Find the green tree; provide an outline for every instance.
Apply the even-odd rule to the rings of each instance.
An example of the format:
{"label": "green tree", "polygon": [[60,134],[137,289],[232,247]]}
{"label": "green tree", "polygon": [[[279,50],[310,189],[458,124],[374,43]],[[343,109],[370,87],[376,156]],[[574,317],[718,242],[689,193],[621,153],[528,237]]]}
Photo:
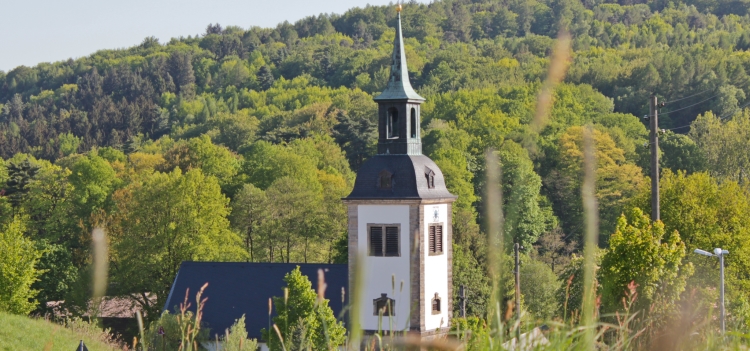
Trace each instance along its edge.
{"label": "green tree", "polygon": [[[342,322],[337,320],[328,304],[328,299],[319,298],[310,281],[298,268],[285,275],[284,280],[287,285],[284,297],[273,297],[274,309],[277,315],[273,318],[273,322],[279,329],[284,345],[274,330],[268,330],[264,328],[261,332],[264,340],[268,342],[269,349],[273,351],[290,350],[330,350],[344,344],[346,331]],[[294,338],[303,343],[293,344]],[[297,337],[292,336],[296,333]]]}
{"label": "green tree", "polygon": [[525,306],[537,320],[548,320],[552,318],[559,309],[556,293],[558,292],[560,284],[557,277],[550,267],[546,263],[524,256],[520,266],[521,284],[521,292]]}
{"label": "green tree", "polygon": [[237,319],[233,325],[227,330],[222,344],[223,350],[230,351],[255,351],[257,348],[257,340],[247,338],[247,332],[245,324],[245,317],[244,315],[239,319]]}
{"label": "green tree", "polygon": [[35,308],[37,303],[35,299],[39,292],[31,287],[38,278],[42,272],[36,267],[42,254],[35,246],[34,242],[24,236],[25,226],[23,218],[16,216],[9,224],[3,225],[0,231],[0,252],[4,253],[0,257],[0,311],[8,312],[16,314],[27,314]]}
{"label": "green tree", "polygon": [[610,313],[623,310],[623,299],[630,283],[635,282],[638,294],[631,311],[640,311],[641,315],[646,314],[665,316],[675,311],[676,304],[685,288],[687,279],[693,272],[692,264],[683,262],[686,252],[685,245],[677,231],[666,232],[663,222],[652,223],[649,217],[636,207],[620,217],[614,234],[610,236],[609,247],[604,254],[599,274],[602,287],[602,304],[605,311]]}
{"label": "green tree", "polygon": [[517,143],[507,140],[498,152],[503,174],[502,179],[502,185],[505,215],[505,228],[504,232],[508,238],[506,244],[518,243],[527,250],[532,248],[532,246],[543,232],[550,230],[556,226],[556,220],[553,215],[551,208],[545,207],[546,201],[540,193],[542,182],[541,177],[534,172],[534,166],[525,149]]}
{"label": "green tree", "polygon": [[249,253],[249,262],[255,262],[261,257],[256,257],[255,253],[262,244],[259,242],[263,223],[268,219],[268,209],[269,205],[265,192],[251,184],[245,184],[238,192],[232,201],[231,206],[232,210],[230,218],[233,228],[239,232],[244,242],[246,251]]}
{"label": "green tree", "polygon": [[[592,138],[595,149],[596,166],[596,194],[599,205],[601,220],[600,245],[605,244],[608,233],[614,232],[614,228],[623,209],[636,194],[644,187],[645,181],[640,168],[635,165],[626,162],[624,151],[617,146],[609,135],[593,128]],[[558,142],[559,147],[558,154],[559,170],[554,171],[548,180],[552,189],[552,197],[555,204],[557,217],[562,220],[563,228],[566,233],[580,239],[583,232],[583,210],[580,192],[583,176],[583,137],[584,127],[575,126],[567,129],[565,133],[561,135]]]}
{"label": "green tree", "polygon": [[698,116],[691,126],[690,136],[700,148],[706,160],[707,168],[712,175],[721,179],[727,179],[737,181],[741,183],[747,182],[750,177],[749,171],[750,167],[750,155],[747,151],[747,143],[750,138],[750,109],[747,109],[724,123],[720,117],[708,112],[703,115]]}
{"label": "green tree", "polygon": [[[217,261],[242,260],[246,257],[240,238],[229,229],[229,221],[225,218],[229,214],[228,199],[221,193],[217,179],[204,175],[200,169],[193,169],[184,174],[178,168],[169,174],[155,172],[141,184],[135,183],[117,192],[115,198],[118,210],[109,221],[108,231],[112,242],[112,253],[113,281],[117,283],[117,293],[130,294],[153,316],[159,316],[155,312],[164,304],[175,275],[182,261],[196,261],[213,260]],[[155,305],[146,297],[146,293],[155,293],[157,298]]]}
{"label": "green tree", "polygon": [[453,293],[454,291],[453,306],[454,316],[459,316],[461,302],[458,296],[462,285],[465,287],[465,293],[467,297],[466,306],[466,310],[467,316],[478,316],[482,317],[486,315],[488,311],[488,305],[492,288],[490,283],[490,279],[485,267],[479,264],[471,251],[458,244],[453,244]]}
{"label": "green tree", "polygon": [[[750,284],[746,278],[750,273],[750,260],[748,254],[750,250],[750,224],[747,220],[750,216],[750,194],[746,188],[733,181],[720,181],[706,173],[695,173],[687,176],[684,172],[675,173],[665,170],[662,175],[660,186],[661,198],[661,218],[667,232],[678,231],[689,253],[697,248],[707,250],[717,247],[729,250],[730,254],[726,259],[726,278],[728,301],[749,300]],[[719,282],[716,272],[717,267],[716,259],[707,259],[698,255],[690,254],[685,259],[694,265],[695,273],[688,281],[688,287],[711,287],[717,290]],[[632,204],[650,210],[650,193],[644,190]],[[739,315],[741,311],[732,311],[730,306],[730,315]],[[747,321],[742,321],[744,328],[748,327]]]}
{"label": "green tree", "polygon": [[662,152],[660,159],[661,168],[668,168],[675,172],[682,170],[688,173],[702,172],[706,170],[706,166],[704,154],[696,142],[686,135],[678,134],[669,131],[659,138],[659,146]]}
{"label": "green tree", "polygon": [[205,175],[216,177],[223,189],[227,189],[233,182],[240,169],[240,162],[239,157],[223,146],[213,144],[209,136],[204,134],[202,136],[184,141],[177,142],[173,147],[164,154],[165,162],[162,166],[163,171],[170,171],[178,166],[184,173],[195,168],[200,168]]}

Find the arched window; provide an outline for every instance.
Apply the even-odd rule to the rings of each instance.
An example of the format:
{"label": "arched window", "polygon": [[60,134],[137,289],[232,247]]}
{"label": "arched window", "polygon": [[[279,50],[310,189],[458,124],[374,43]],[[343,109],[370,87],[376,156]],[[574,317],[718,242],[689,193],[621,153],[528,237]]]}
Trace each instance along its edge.
{"label": "arched window", "polygon": [[378,184],[379,188],[384,189],[391,189],[392,187],[392,173],[386,170],[382,170],[379,174],[379,180]]}
{"label": "arched window", "polygon": [[387,138],[391,139],[392,138],[399,138],[399,127],[398,123],[399,121],[398,110],[392,107],[388,109],[387,124]]}
{"label": "arched window", "polygon": [[432,308],[432,314],[440,314],[441,312],[441,299],[439,296],[437,292],[436,292],[431,302]]}
{"label": "arched window", "polygon": [[411,138],[417,138],[418,127],[416,114],[416,110],[415,108],[411,108],[410,124],[411,134]]}

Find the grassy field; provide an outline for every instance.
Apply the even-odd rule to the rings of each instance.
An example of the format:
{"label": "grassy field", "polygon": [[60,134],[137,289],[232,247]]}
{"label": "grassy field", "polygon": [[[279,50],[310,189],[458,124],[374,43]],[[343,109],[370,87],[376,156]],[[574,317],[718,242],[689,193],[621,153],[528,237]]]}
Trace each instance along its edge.
{"label": "grassy field", "polygon": [[55,351],[59,350],[70,351],[75,350],[82,339],[90,351],[109,351],[114,349],[98,339],[97,335],[72,330],[60,325],[40,319],[35,319],[24,316],[12,315],[0,312],[0,350],[28,351]]}

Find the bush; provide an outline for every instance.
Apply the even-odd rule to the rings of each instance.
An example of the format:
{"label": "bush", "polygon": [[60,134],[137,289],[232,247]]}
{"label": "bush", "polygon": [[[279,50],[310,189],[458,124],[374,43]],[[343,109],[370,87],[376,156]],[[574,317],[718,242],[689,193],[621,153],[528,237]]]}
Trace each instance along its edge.
{"label": "bush", "polygon": [[36,281],[42,272],[35,268],[43,254],[37,250],[33,241],[25,237],[24,233],[26,229],[22,218],[16,216],[10,223],[0,230],[0,310],[16,314],[29,314],[37,305],[35,298],[38,292],[30,287]]}
{"label": "bush", "polygon": [[543,320],[547,320],[553,317],[558,308],[558,303],[555,295],[560,285],[555,274],[549,266],[543,262],[532,259],[524,259],[520,267],[521,281],[520,288],[523,296],[523,300],[528,310],[532,313],[534,318]]}

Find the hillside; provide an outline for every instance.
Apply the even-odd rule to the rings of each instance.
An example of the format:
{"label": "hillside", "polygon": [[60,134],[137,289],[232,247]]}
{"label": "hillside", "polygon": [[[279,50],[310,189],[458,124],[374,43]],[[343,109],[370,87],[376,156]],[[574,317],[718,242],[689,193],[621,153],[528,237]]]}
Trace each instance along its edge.
{"label": "hillside", "polygon": [[[386,6],[352,9],[343,14],[314,16],[268,28],[209,25],[202,36],[171,39],[166,45],[151,37],[128,49],[99,51],[88,57],[0,72],[0,233],[13,240],[32,242],[34,247],[7,259],[33,263],[16,296],[36,295],[35,309],[45,311],[45,302],[64,300],[69,310],[81,312],[89,293],[93,228],[105,228],[109,254],[109,295],[129,296],[152,316],[158,315],[181,261],[347,262],[347,210],[340,200],[351,191],[358,168],[376,152],[376,97],[388,81],[397,10]],[[702,302],[715,301],[715,263],[689,254],[696,248],[724,247],[732,252],[750,252],[750,192],[748,184],[750,128],[750,4],[749,0],[613,2],[565,0],[444,0],[426,4],[406,3],[401,16],[411,85],[427,100],[421,107],[423,150],[443,171],[449,191],[459,197],[453,208],[455,292],[461,284],[469,287],[469,315],[487,316],[490,296],[487,219],[502,216],[505,243],[520,243],[533,280],[528,286],[528,308],[538,319],[566,318],[567,291],[561,282],[580,281],[587,214],[582,198],[585,152],[590,139],[595,161],[596,240],[605,264],[617,265],[611,253],[630,242],[622,236],[643,233],[670,241],[670,264],[657,254],[662,246],[653,247],[649,279],[627,275],[607,277],[612,301],[617,301],[632,280],[643,286],[643,300],[672,308],[683,292],[692,291]],[[648,103],[653,92],[663,104],[659,115],[662,189],[662,224],[651,228],[641,213],[650,213]],[[743,331],[750,331],[750,262],[741,255],[728,259],[727,279],[732,325]],[[491,213],[487,201],[486,150],[499,157],[503,208]],[[611,272],[641,272],[645,267],[611,268]],[[620,306],[610,302],[610,313]]]}
{"label": "hillside", "polygon": [[110,347],[98,340],[95,336],[73,331],[60,325],[51,323],[40,319],[35,319],[22,316],[10,315],[0,311],[0,350],[14,351],[29,350],[67,351],[76,349],[81,339],[90,351],[106,351],[115,350],[115,348]]}

